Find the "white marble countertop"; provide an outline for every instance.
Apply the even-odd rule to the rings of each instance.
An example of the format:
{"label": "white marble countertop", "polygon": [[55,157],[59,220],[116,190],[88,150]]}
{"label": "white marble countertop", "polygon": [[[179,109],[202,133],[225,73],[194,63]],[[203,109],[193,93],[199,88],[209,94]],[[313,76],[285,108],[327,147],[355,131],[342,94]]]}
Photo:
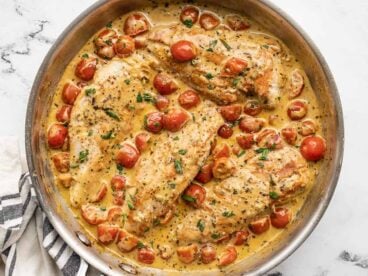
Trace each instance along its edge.
{"label": "white marble countertop", "polygon": [[[362,0],[312,0],[306,1],[274,0],[272,1],[299,23],[319,47],[326,59],[335,77],[343,105],[345,122],[346,138],[344,163],[339,183],[331,203],[321,222],[305,243],[289,258],[268,275],[368,275],[368,184],[366,171],[368,163],[365,158],[368,154],[367,138],[368,132],[368,110],[367,106],[368,94],[368,1]],[[1,0],[0,16],[0,135],[17,135],[23,144],[24,122],[27,100],[34,77],[46,53],[59,34],[78,14],[95,1],[91,0],[65,0],[61,1],[51,0]],[[343,259],[340,254],[346,251]]]}

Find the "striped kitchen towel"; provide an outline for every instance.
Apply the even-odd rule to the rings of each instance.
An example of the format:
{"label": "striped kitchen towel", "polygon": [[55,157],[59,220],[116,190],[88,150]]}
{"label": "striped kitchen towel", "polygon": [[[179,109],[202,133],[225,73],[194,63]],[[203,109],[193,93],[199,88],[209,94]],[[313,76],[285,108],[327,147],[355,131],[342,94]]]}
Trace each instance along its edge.
{"label": "striped kitchen towel", "polygon": [[[87,263],[76,254],[61,238],[53,228],[51,224],[39,206],[37,199],[28,174],[23,174],[18,181],[21,170],[17,138],[12,137],[0,137],[0,241],[1,257],[5,265],[5,276],[17,275],[66,275],[71,276],[78,275],[86,275],[88,267]],[[37,221],[31,223],[36,224],[35,231],[27,229],[33,218]],[[33,240],[38,238],[40,246]],[[54,261],[56,265],[46,263]]]}

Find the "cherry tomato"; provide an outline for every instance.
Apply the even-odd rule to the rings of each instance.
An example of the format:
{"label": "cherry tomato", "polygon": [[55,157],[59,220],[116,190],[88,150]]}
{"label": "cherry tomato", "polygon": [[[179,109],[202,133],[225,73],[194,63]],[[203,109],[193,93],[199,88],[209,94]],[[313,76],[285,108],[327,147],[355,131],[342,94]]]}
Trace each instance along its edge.
{"label": "cherry tomato", "polygon": [[304,78],[300,71],[297,69],[291,73],[290,82],[289,98],[291,99],[296,97],[300,95],[302,92],[304,88]]}
{"label": "cherry tomato", "polygon": [[261,132],[257,134],[256,140],[259,147],[273,149],[279,149],[283,147],[283,143],[281,138],[279,134],[273,129],[265,129],[261,131]]}
{"label": "cherry tomato", "polygon": [[215,260],[216,258],[216,249],[211,244],[207,244],[203,246],[202,246],[200,250],[200,254],[202,263],[207,264],[208,264]]}
{"label": "cherry tomato", "polygon": [[300,134],[304,136],[307,136],[315,134],[317,130],[317,125],[314,121],[310,119],[307,119],[302,122],[301,127],[299,131]]}
{"label": "cherry tomato", "polygon": [[182,246],[177,248],[177,254],[180,261],[186,264],[188,264],[192,262],[196,259],[196,256],[198,251],[198,247],[196,244],[192,244],[188,246]]}
{"label": "cherry tomato", "polygon": [[113,204],[116,205],[122,206],[124,202],[124,200],[125,192],[123,191],[116,191],[114,192],[113,193]]}
{"label": "cherry tomato", "polygon": [[136,36],[145,32],[149,29],[149,24],[148,20],[143,13],[132,13],[125,20],[123,29],[125,34],[131,36]]}
{"label": "cherry tomato", "polygon": [[143,132],[139,134],[135,137],[135,144],[137,148],[139,151],[140,152],[144,151],[148,146],[148,143],[150,139],[151,135],[147,133]]}
{"label": "cherry tomato", "polygon": [[182,107],[186,109],[190,109],[197,106],[200,102],[200,98],[196,92],[192,90],[188,90],[182,93],[181,93],[178,99],[179,103]]}
{"label": "cherry tomato", "polygon": [[241,121],[240,120],[239,127],[243,132],[250,133],[254,133],[258,132],[262,129],[265,124],[265,121],[262,119],[250,117],[244,117]]}
{"label": "cherry tomato", "polygon": [[281,131],[282,136],[287,143],[293,145],[294,145],[297,139],[297,130],[295,128],[291,127],[286,127],[287,128],[283,128]]}
{"label": "cherry tomato", "polygon": [[140,155],[137,149],[133,146],[129,144],[123,144],[123,145],[119,150],[116,157],[116,162],[120,165],[124,166],[126,168],[133,168],[136,163],[138,160]]}
{"label": "cherry tomato", "polygon": [[209,162],[207,163],[201,167],[199,172],[195,178],[195,180],[199,181],[200,183],[205,184],[209,182],[212,178],[213,177],[212,172],[213,163],[211,162]]}
{"label": "cherry tomato", "polygon": [[115,55],[115,51],[113,46],[104,46],[106,47],[102,47],[98,49],[97,50],[97,55],[102,58],[105,59],[112,59]]}
{"label": "cherry tomato", "polygon": [[70,82],[69,82],[65,84],[62,93],[62,99],[66,104],[73,105],[77,97],[81,91],[80,87],[76,86],[74,83]]}
{"label": "cherry tomato", "polygon": [[302,155],[306,160],[311,161],[317,161],[323,158],[325,154],[326,150],[326,143],[324,139],[318,136],[311,136],[304,138],[301,144],[300,149]]}
{"label": "cherry tomato", "polygon": [[99,241],[104,244],[108,244],[114,241],[116,238],[119,231],[119,226],[113,224],[107,223],[102,223],[97,226],[97,236]]}
{"label": "cherry tomato", "polygon": [[299,120],[305,117],[307,113],[308,109],[308,107],[305,101],[299,100],[295,100],[291,102],[288,107],[287,112],[288,115],[291,120]]}
{"label": "cherry tomato", "polygon": [[182,10],[180,16],[180,18],[181,22],[189,26],[195,24],[198,20],[199,14],[199,10],[197,7],[191,6],[185,6]]}
{"label": "cherry tomato", "polygon": [[88,223],[92,225],[96,225],[104,222],[107,221],[107,211],[103,209],[102,210],[99,206],[92,204],[86,204],[81,206],[82,216]]}
{"label": "cherry tomato", "polygon": [[144,125],[146,130],[153,133],[159,133],[163,127],[163,114],[160,112],[153,112],[151,113],[150,113],[145,116],[145,120]]}
{"label": "cherry tomato", "polygon": [[112,46],[114,42],[115,43],[117,36],[117,32],[112,29],[105,29],[99,33],[95,39],[94,42],[97,48],[107,47],[108,46]]}
{"label": "cherry tomato", "polygon": [[223,70],[222,75],[225,76],[236,76],[243,72],[247,67],[248,63],[244,60],[239,58],[230,58],[226,63]]}
{"label": "cherry tomato", "polygon": [[167,130],[172,132],[176,132],[180,130],[186,123],[189,119],[189,117],[188,113],[183,110],[179,109],[173,109],[169,111],[167,112],[169,113],[164,114],[162,122],[163,122],[163,127]]}
{"label": "cherry tomato", "polygon": [[250,149],[255,143],[255,139],[254,134],[243,134],[236,137],[237,142],[242,149]]}
{"label": "cherry tomato", "polygon": [[120,222],[123,213],[123,209],[120,207],[114,206],[116,207],[111,207],[108,211],[108,219],[106,219],[110,222]]}
{"label": "cherry tomato", "polygon": [[69,171],[69,153],[67,152],[61,152],[57,153],[52,156],[52,160],[57,171],[63,173],[65,173]]}
{"label": "cherry tomato", "polygon": [[195,46],[192,42],[185,40],[180,40],[172,45],[170,49],[171,51],[172,56],[175,60],[179,62],[183,62],[190,61],[196,57],[197,53],[196,47]]}
{"label": "cherry tomato", "polygon": [[212,30],[214,29],[220,24],[220,20],[217,15],[213,14],[215,13],[205,11],[201,14],[199,19],[199,23],[202,28],[206,30]]}
{"label": "cherry tomato", "polygon": [[169,100],[164,96],[158,95],[156,99],[156,103],[155,104],[156,108],[160,111],[164,111],[168,109],[169,105]]}
{"label": "cherry tomato", "polygon": [[120,36],[117,40],[114,45],[114,50],[117,56],[122,58],[127,57],[133,54],[135,50],[135,43],[134,39],[129,36],[125,35],[126,36]]}
{"label": "cherry tomato", "polygon": [[97,61],[97,59],[93,57],[89,57],[87,58],[82,58],[77,65],[75,71],[75,75],[79,78],[85,81],[89,81],[92,80],[96,71]]}
{"label": "cherry tomato", "polygon": [[262,107],[259,101],[257,100],[248,100],[245,105],[244,107],[244,111],[247,115],[254,116],[255,116],[262,112]]}
{"label": "cherry tomato", "polygon": [[229,122],[233,122],[239,119],[242,112],[242,106],[238,104],[233,104],[235,105],[230,105],[221,107],[220,112],[222,116],[225,120]]}
{"label": "cherry tomato", "polygon": [[64,105],[57,111],[56,115],[56,119],[60,122],[66,123],[70,121],[70,117],[72,109],[72,106],[70,105]]}
{"label": "cherry tomato", "polygon": [[281,229],[286,227],[286,225],[290,222],[291,218],[291,212],[286,208],[277,208],[270,214],[271,223],[273,227]]}
{"label": "cherry tomato", "polygon": [[267,216],[262,218],[261,218],[257,220],[251,222],[249,226],[250,230],[254,233],[258,235],[263,233],[269,230],[270,226],[269,217]]}
{"label": "cherry tomato", "polygon": [[146,247],[138,249],[137,256],[137,260],[142,263],[148,264],[152,264],[153,263],[155,259],[155,255],[153,250],[151,248]]}
{"label": "cherry tomato", "polygon": [[221,266],[226,266],[232,263],[236,260],[237,256],[237,251],[235,247],[233,246],[228,246],[225,250],[219,257],[218,265]]}
{"label": "cherry tomato", "polygon": [[234,174],[236,169],[234,161],[230,158],[226,157],[222,157],[215,160],[214,165],[212,169],[213,176],[218,179],[225,179],[233,175]]}
{"label": "cherry tomato", "polygon": [[68,134],[68,130],[64,125],[55,123],[56,124],[51,125],[48,131],[48,135],[47,140],[48,138],[48,144],[50,148],[55,149],[61,148],[64,144],[66,140]]}
{"label": "cherry tomato", "polygon": [[139,37],[135,37],[134,40],[135,44],[135,48],[138,49],[145,48],[147,45],[147,37],[143,36],[137,36]]}
{"label": "cherry tomato", "polygon": [[116,244],[119,249],[120,250],[125,253],[125,252],[129,252],[136,248],[138,246],[138,242],[139,242],[138,238],[124,230],[120,230],[118,235],[117,242]]}
{"label": "cherry tomato", "polygon": [[230,149],[228,145],[224,143],[225,144],[221,144],[215,147],[212,153],[213,157],[215,160],[223,157],[230,157]]}
{"label": "cherry tomato", "polygon": [[229,15],[226,17],[226,21],[230,28],[235,31],[240,31],[248,29],[250,26],[243,18],[238,15]]}
{"label": "cherry tomato", "polygon": [[105,196],[107,192],[107,185],[103,184],[97,193],[92,199],[91,197],[91,202],[100,202]]}
{"label": "cherry tomato", "polygon": [[111,180],[110,184],[111,184],[112,191],[115,191],[124,190],[126,183],[126,178],[123,176],[119,175],[115,175]]}
{"label": "cherry tomato", "polygon": [[157,91],[162,95],[169,95],[176,91],[178,88],[177,84],[176,83],[171,76],[168,75],[164,73],[158,73],[155,77],[153,81],[153,84]]}
{"label": "cherry tomato", "polygon": [[248,238],[249,236],[249,231],[245,230],[243,231],[237,231],[235,234],[234,241],[234,245],[238,246],[243,245],[244,245],[244,244]]}
{"label": "cherry tomato", "polygon": [[192,184],[189,185],[184,192],[182,197],[185,201],[187,203],[196,208],[199,208],[203,203],[206,197],[206,192],[205,188],[200,185],[192,183]]}
{"label": "cherry tomato", "polygon": [[225,124],[221,126],[218,131],[218,135],[223,138],[226,139],[230,138],[233,134],[233,130],[231,126],[229,124]]}

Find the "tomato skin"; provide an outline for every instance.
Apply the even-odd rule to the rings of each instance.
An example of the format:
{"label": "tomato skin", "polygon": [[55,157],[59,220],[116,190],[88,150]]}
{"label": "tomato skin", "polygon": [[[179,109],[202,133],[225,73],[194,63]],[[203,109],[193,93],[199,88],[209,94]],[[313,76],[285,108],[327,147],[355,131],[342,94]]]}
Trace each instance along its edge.
{"label": "tomato skin", "polygon": [[233,134],[233,130],[232,127],[227,124],[225,124],[221,126],[218,131],[218,135],[223,138],[226,139],[230,138]]}
{"label": "tomato skin", "polygon": [[309,136],[305,138],[304,138],[301,144],[300,149],[302,155],[306,160],[311,161],[317,161],[323,158],[325,154],[326,150],[326,143],[324,139],[318,136]]}
{"label": "tomato skin", "polygon": [[195,199],[195,201],[194,202],[184,201],[195,208],[199,208],[203,203],[206,197],[206,192],[205,188],[200,185],[192,183],[186,189],[183,194]]}
{"label": "tomato skin", "polygon": [[160,111],[164,111],[168,109],[169,105],[169,100],[164,96],[158,95],[156,99],[156,103],[155,104],[156,108]]}
{"label": "tomato skin", "polygon": [[250,230],[255,234],[259,235],[269,230],[270,226],[270,224],[269,217],[267,216],[262,218],[261,218],[257,220],[251,222],[249,225]]}
{"label": "tomato skin", "polygon": [[254,134],[242,134],[238,136],[237,135],[236,140],[237,142],[242,149],[250,149],[255,143],[255,139]]}
{"label": "tomato skin", "polygon": [[57,153],[52,156],[52,160],[54,164],[54,165],[58,172],[65,173],[69,171],[69,153],[67,152],[60,152],[58,153]]}
{"label": "tomato skin", "polygon": [[139,133],[135,138],[135,144],[139,152],[141,152],[145,150],[148,146],[148,143],[151,137],[151,135],[145,132],[141,132],[143,133]]}
{"label": "tomato skin", "polygon": [[211,12],[204,12],[200,15],[199,22],[199,23],[202,28],[206,30],[212,30],[216,28],[220,23],[220,18],[219,20],[218,16]]}
{"label": "tomato skin", "polygon": [[236,76],[243,72],[247,67],[248,65],[247,61],[243,60],[245,59],[235,58],[230,58],[226,63],[223,70],[222,75],[223,76]]}
{"label": "tomato skin", "polygon": [[97,63],[97,59],[93,57],[89,57],[91,58],[82,58],[77,65],[75,69],[75,75],[79,78],[85,81],[89,81],[92,80],[96,71]]}
{"label": "tomato skin", "polygon": [[216,258],[216,249],[211,244],[207,244],[203,246],[202,245],[200,252],[201,259],[202,263],[207,264],[208,264],[215,260]]}
{"label": "tomato skin", "polygon": [[57,149],[61,148],[64,144],[66,140],[68,134],[68,130],[65,126],[61,124],[56,123],[52,125],[51,125],[48,131],[47,140],[48,138],[48,143],[49,147],[53,149]]}
{"label": "tomato skin", "polygon": [[219,257],[218,265],[221,266],[226,266],[232,263],[236,260],[237,256],[237,251],[235,247],[233,246],[228,246],[225,250]]}
{"label": "tomato skin", "polygon": [[196,259],[196,256],[198,251],[198,247],[196,244],[192,244],[188,246],[182,246],[177,248],[177,254],[180,261],[186,264],[188,264],[192,262]]}
{"label": "tomato skin", "polygon": [[138,242],[139,242],[138,238],[124,230],[120,230],[118,236],[116,244],[120,251],[125,252],[130,252],[138,246]]}
{"label": "tomato skin", "polygon": [[134,39],[129,36],[125,36],[127,35],[123,36],[120,36],[114,44],[114,46],[113,47],[115,52],[118,57],[123,58],[127,57],[133,54],[135,50],[135,43]]}
{"label": "tomato skin", "polygon": [[235,234],[234,241],[234,245],[238,246],[243,245],[244,245],[244,244],[247,240],[250,234],[249,231],[245,230],[246,231],[237,231]]}
{"label": "tomato skin", "polygon": [[99,241],[104,244],[108,244],[114,241],[116,238],[119,231],[119,226],[112,224],[107,223],[104,223],[97,225],[97,236]]}
{"label": "tomato skin", "polygon": [[187,112],[183,110],[179,109],[173,109],[168,112],[169,113],[164,114],[162,122],[163,124],[164,129],[165,129],[171,132],[176,132],[180,130],[186,123],[189,119],[189,116]]}
{"label": "tomato skin", "polygon": [[103,184],[100,189],[97,193],[92,199],[91,197],[91,202],[100,202],[105,196],[107,192],[107,185]]}
{"label": "tomato skin", "polygon": [[110,184],[113,191],[117,191],[124,190],[125,188],[126,182],[126,178],[124,176],[118,175],[116,175],[111,179]]}
{"label": "tomato skin", "polygon": [[115,205],[122,206],[124,202],[124,200],[125,192],[123,191],[116,191],[114,192],[113,193],[113,204]]}
{"label": "tomato skin", "polygon": [[198,20],[199,14],[199,10],[197,7],[188,5],[183,8],[180,15],[180,19],[182,23],[183,23],[188,20],[190,20],[194,25]]}
{"label": "tomato skin", "polygon": [[221,144],[215,147],[212,154],[215,160],[224,157],[230,157],[230,149],[228,145],[224,143],[225,144]]}
{"label": "tomato skin", "polygon": [[148,264],[152,264],[154,262],[155,258],[154,252],[151,248],[145,247],[143,248],[138,249],[137,256],[137,260],[142,263]]}
{"label": "tomato skin", "polygon": [[123,29],[125,34],[133,37],[141,34],[145,32],[149,29],[149,24],[148,20],[145,16],[144,14],[136,12],[129,15],[125,20]]}
{"label": "tomato skin", "polygon": [[137,149],[133,146],[129,144],[123,144],[123,145],[119,150],[116,157],[116,162],[126,168],[133,168],[138,160],[140,155]]}
{"label": "tomato skin", "polygon": [[290,82],[289,95],[289,99],[295,98],[301,94],[303,90],[305,85],[304,82],[304,78],[300,71],[301,70],[296,69],[291,73]]}
{"label": "tomato skin", "polygon": [[64,85],[62,93],[62,99],[64,103],[71,105],[73,105],[77,97],[81,91],[80,87],[71,82],[69,82]]}
{"label": "tomato skin", "polygon": [[291,102],[288,107],[287,112],[288,115],[291,120],[299,120],[303,118],[307,115],[308,109],[308,107],[305,101],[299,100],[295,100]]}
{"label": "tomato skin", "polygon": [[195,180],[199,181],[200,183],[205,184],[209,182],[213,177],[212,171],[213,165],[213,163],[211,162],[209,162],[204,165],[203,165],[195,178]]}
{"label": "tomato skin", "polygon": [[291,145],[294,145],[297,139],[297,130],[295,128],[291,127],[285,127],[287,128],[283,128],[281,131],[282,136],[287,143]]}
{"label": "tomato skin", "polygon": [[250,26],[244,19],[237,15],[229,15],[226,17],[226,21],[230,28],[235,31],[240,31],[245,30],[251,27]]}
{"label": "tomato skin", "polygon": [[197,106],[200,102],[200,98],[198,94],[193,90],[188,90],[180,94],[179,98],[178,96],[178,101],[181,106],[186,109],[190,109]]}
{"label": "tomato skin", "polygon": [[286,208],[277,208],[271,213],[270,217],[271,223],[273,227],[280,229],[285,228],[288,223],[290,222],[291,218],[291,212]]}
{"label": "tomato skin", "polygon": [[258,132],[262,129],[265,124],[264,120],[257,118],[250,117],[246,117],[242,119],[241,120],[239,123],[239,127],[243,132],[250,133],[254,133]]}
{"label": "tomato skin", "polygon": [[238,104],[233,104],[235,105],[230,105],[221,107],[220,112],[222,116],[225,120],[229,122],[233,122],[239,119],[242,112],[242,106]]}
{"label": "tomato skin", "polygon": [[255,116],[262,112],[262,107],[259,101],[257,100],[248,100],[245,105],[244,108],[244,113],[251,116]]}
{"label": "tomato skin", "polygon": [[97,205],[91,204],[86,204],[81,206],[82,217],[90,224],[92,225],[96,225],[104,222],[107,221],[107,211],[105,210],[101,210]]}
{"label": "tomato skin", "polygon": [[171,51],[172,57],[178,62],[185,62],[190,61],[196,57],[197,53],[196,47],[195,46],[192,42],[185,40],[180,40],[172,45],[170,49]]}
{"label": "tomato skin", "polygon": [[145,118],[145,122],[144,124],[147,131],[157,134],[158,133],[162,130],[163,126],[163,114],[160,112],[154,112],[147,114]]}
{"label": "tomato skin", "polygon": [[121,218],[123,211],[121,207],[111,207],[108,211],[108,216],[107,220],[110,222],[114,222],[122,220],[121,219]]}
{"label": "tomato skin", "polygon": [[116,31],[115,31],[112,29],[104,29],[104,30],[100,32],[97,36],[94,41],[96,47],[98,48],[110,46],[116,41],[117,35]]}
{"label": "tomato skin", "polygon": [[176,83],[172,77],[164,73],[158,73],[155,77],[153,81],[153,84],[157,91],[162,95],[169,95],[176,91],[178,88],[177,84]]}
{"label": "tomato skin", "polygon": [[57,121],[64,123],[66,123],[70,121],[71,112],[72,110],[72,106],[70,105],[64,105],[57,111],[56,116]]}

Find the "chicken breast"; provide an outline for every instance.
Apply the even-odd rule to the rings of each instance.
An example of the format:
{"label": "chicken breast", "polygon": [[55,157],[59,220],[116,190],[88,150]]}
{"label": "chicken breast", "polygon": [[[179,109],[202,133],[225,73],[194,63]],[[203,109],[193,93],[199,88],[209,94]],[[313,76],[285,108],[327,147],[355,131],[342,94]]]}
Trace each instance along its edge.
{"label": "chicken breast", "polygon": [[[281,56],[279,54],[282,50],[281,45],[275,38],[250,32],[237,32],[226,29],[207,31],[195,26],[190,29],[179,25],[160,27],[152,30],[148,36],[149,41],[148,50],[160,61],[152,64],[156,69],[160,68],[169,71],[197,90],[217,103],[223,105],[237,101],[241,92],[252,95],[256,94],[266,108],[274,108],[280,96],[280,87],[283,83],[282,78]],[[190,62],[178,62],[174,60],[170,52],[170,46],[179,40],[188,40],[196,46],[197,57]],[[231,65],[226,69],[227,63],[235,58],[241,60],[242,66],[235,68]],[[227,70],[241,70],[233,74]]]}

